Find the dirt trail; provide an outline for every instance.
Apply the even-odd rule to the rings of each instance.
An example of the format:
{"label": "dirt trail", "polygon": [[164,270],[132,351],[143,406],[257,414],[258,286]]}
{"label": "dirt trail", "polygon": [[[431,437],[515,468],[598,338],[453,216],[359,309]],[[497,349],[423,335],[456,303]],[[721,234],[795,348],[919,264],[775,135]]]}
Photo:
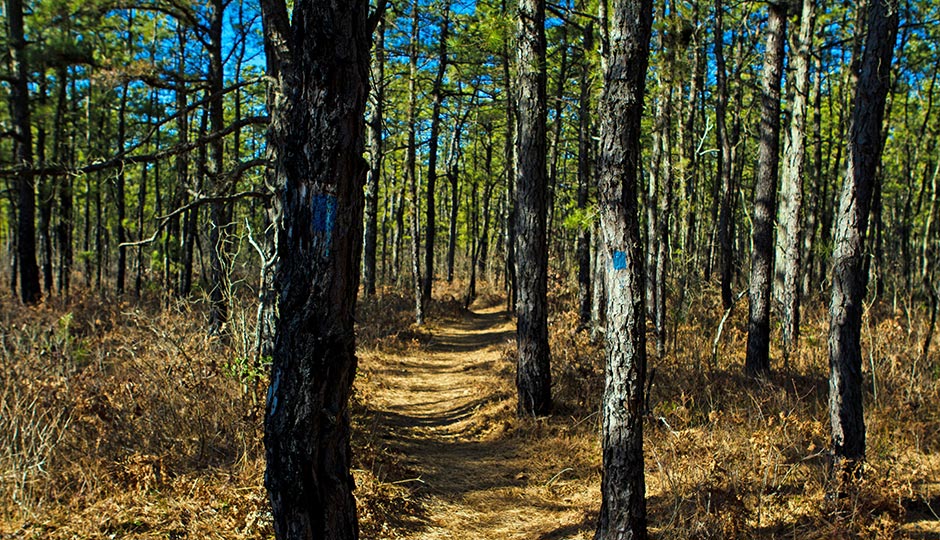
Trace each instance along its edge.
{"label": "dirt trail", "polygon": [[507,379],[511,381],[511,363],[502,357],[505,344],[514,337],[514,327],[503,312],[493,309],[466,315],[461,321],[436,329],[431,343],[413,354],[383,357],[380,365],[368,365],[377,386],[371,403],[387,449],[404,457],[404,465],[416,474],[401,482],[409,482],[422,502],[423,515],[412,517],[412,525],[394,537],[414,539],[538,539],[587,538],[592,519],[583,509],[593,496],[581,481],[575,486],[574,470],[543,455],[566,452],[564,448],[549,448],[529,431],[520,434],[511,428],[514,403]]}

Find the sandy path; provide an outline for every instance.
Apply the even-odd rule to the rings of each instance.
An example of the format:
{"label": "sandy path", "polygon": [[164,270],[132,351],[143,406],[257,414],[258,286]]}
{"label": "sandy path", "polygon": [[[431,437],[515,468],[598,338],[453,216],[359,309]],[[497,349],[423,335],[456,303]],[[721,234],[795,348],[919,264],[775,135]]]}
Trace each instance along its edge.
{"label": "sandy path", "polygon": [[511,380],[512,363],[501,356],[507,342],[514,338],[514,325],[501,311],[494,309],[466,315],[461,321],[436,329],[431,343],[412,355],[386,356],[381,364],[368,366],[378,383],[370,405],[382,430],[384,447],[404,457],[404,464],[416,477],[409,480],[421,502],[425,515],[413,517],[416,526],[396,533],[395,538],[432,539],[549,539],[585,538],[593,519],[584,513],[584,498],[593,496],[582,488],[575,491],[564,489],[564,467],[539,455],[561,449],[546,449],[537,439],[512,432],[512,389],[506,383]]}

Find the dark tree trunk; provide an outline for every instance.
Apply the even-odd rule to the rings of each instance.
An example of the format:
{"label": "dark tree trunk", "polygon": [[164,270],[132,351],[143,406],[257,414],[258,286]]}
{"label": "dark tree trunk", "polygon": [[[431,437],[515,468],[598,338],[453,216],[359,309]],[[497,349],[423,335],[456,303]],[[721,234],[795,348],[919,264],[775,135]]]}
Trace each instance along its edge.
{"label": "dark tree trunk", "polygon": [[806,208],[804,214],[806,218],[803,239],[803,253],[805,257],[805,261],[802,266],[804,268],[801,286],[802,295],[808,296],[812,288],[816,256],[814,252],[821,198],[819,194],[825,181],[823,177],[823,142],[821,132],[821,121],[822,117],[821,108],[821,82],[824,74],[821,68],[821,60],[817,57],[815,61],[815,78],[813,82],[813,163],[811,177],[813,181],[812,187],[806,190],[807,199],[805,203]]}
{"label": "dark tree trunk", "polygon": [[[464,307],[469,308],[476,296],[477,273],[482,274],[485,268],[485,263],[481,258],[486,255],[488,231],[490,223],[490,206],[493,190],[495,186],[492,168],[493,155],[492,132],[487,129],[487,137],[484,141],[484,191],[482,197],[482,210],[477,203],[471,213],[473,229],[471,236],[473,244],[470,268],[470,281],[467,294],[464,300]],[[476,200],[477,185],[474,181],[474,200]],[[482,215],[482,226],[479,226],[479,220]]]}
{"label": "dark tree trunk", "polygon": [[[593,26],[589,24],[585,27],[583,36],[579,101],[578,152],[578,177],[577,204],[580,212],[586,212],[591,181],[591,153],[590,82],[591,66],[586,53],[593,49]],[[591,321],[591,269],[590,246],[590,231],[585,222],[579,227],[577,244],[579,324],[581,328],[588,328]]]}
{"label": "dark tree trunk", "polygon": [[358,538],[354,484],[350,471],[350,430],[348,402],[356,369],[354,325],[355,305],[360,273],[364,183],[367,166],[362,157],[364,150],[364,114],[368,91],[370,35],[366,0],[328,3],[298,0],[291,18],[282,0],[263,0],[266,39],[277,41],[272,48],[279,49],[278,104],[272,111],[271,143],[276,149],[281,211],[276,285],[279,308],[265,423],[266,483],[272,507],[275,534],[278,539],[320,539],[345,540]]}
{"label": "dark tree trunk", "polygon": [[103,209],[101,193],[102,188],[101,173],[95,175],[96,186],[94,191],[95,209],[95,288],[100,292],[102,287],[103,260],[105,248],[104,233]]}
{"label": "dark tree trunk", "polygon": [[459,171],[460,139],[459,134],[461,120],[458,118],[455,122],[448,155],[446,169],[446,175],[450,197],[449,204],[449,212],[448,239],[446,258],[446,278],[448,283],[452,283],[454,278],[455,259],[457,246],[459,204]]}
{"label": "dark tree trunk", "polygon": [[363,286],[366,296],[373,296],[376,291],[376,265],[378,213],[378,198],[383,159],[383,137],[385,89],[384,85],[385,71],[385,59],[384,44],[385,20],[384,16],[379,19],[375,33],[374,56],[371,69],[372,87],[372,114],[369,125],[370,145],[369,151],[370,159],[370,166],[366,184],[365,199],[365,222],[364,243]]}
{"label": "dark tree trunk", "polygon": [[395,227],[392,239],[393,249],[393,259],[392,263],[394,276],[396,285],[400,286],[401,274],[401,265],[404,231],[404,205],[405,183],[403,180],[396,191],[394,210]]}
{"label": "dark tree trunk", "polygon": [[[183,230],[181,236],[181,262],[179,282],[180,294],[185,296],[191,293],[192,287],[195,245],[198,237],[196,225],[198,220],[198,208],[193,208],[184,213]],[[204,146],[197,151],[195,173],[197,188],[205,172],[206,150]],[[205,137],[207,126],[208,116],[205,110],[201,113],[198,135],[198,140]]]}
{"label": "dark tree trunk", "polygon": [[754,191],[754,197],[751,268],[749,295],[749,314],[747,352],[745,360],[745,372],[751,376],[763,376],[770,372],[769,352],[770,338],[770,306],[774,264],[774,254],[773,232],[776,209],[779,158],[780,90],[786,38],[786,5],[770,3],[761,90],[760,143],[758,157],[758,168]]}
{"label": "dark tree trunk", "polygon": [[552,104],[554,108],[554,119],[548,163],[548,170],[547,237],[552,238],[551,232],[554,228],[554,214],[559,177],[559,156],[562,148],[563,122],[565,87],[567,82],[569,65],[568,60],[568,44],[567,40],[568,24],[563,20],[560,30],[560,37],[558,46],[560,54],[557,84],[555,88],[555,93],[552,97]]}
{"label": "dark tree trunk", "polygon": [[[680,193],[685,200],[677,204],[678,236],[681,248],[683,268],[679,296],[684,299],[688,280],[692,274],[691,270],[697,267],[699,248],[695,241],[697,220],[698,174],[698,143],[700,139],[696,126],[696,118],[699,112],[700,92],[704,85],[706,56],[699,46],[697,37],[691,37],[692,52],[691,67],[693,71],[689,75],[689,88],[686,103],[680,104],[679,111],[682,120],[679,124],[679,142],[682,154],[679,170],[680,174]],[[693,6],[693,24],[697,29],[700,24],[699,4]],[[681,310],[684,302],[678,302]]]}
{"label": "dark tree trunk", "polygon": [[729,310],[733,303],[732,283],[733,279],[733,217],[732,146],[726,123],[728,96],[726,65],[724,55],[724,34],[723,21],[724,9],[722,0],[715,0],[715,50],[717,96],[716,105],[716,136],[718,140],[717,166],[719,181],[715,183],[721,187],[717,191],[719,199],[718,232],[720,278],[722,303],[725,310]]}
{"label": "dark tree trunk", "polygon": [[431,300],[434,275],[434,259],[436,232],[436,211],[435,204],[438,154],[441,119],[441,109],[444,97],[443,81],[447,66],[447,42],[449,30],[450,2],[446,1],[442,6],[442,19],[439,34],[438,67],[432,90],[433,103],[430,130],[427,183],[426,188],[426,206],[424,278],[421,291],[421,303],[426,307]]}
{"label": "dark tree trunk", "polygon": [[[65,175],[59,179],[57,198],[59,207],[58,222],[56,228],[56,235],[59,251],[59,263],[57,285],[61,295],[68,296],[70,288],[70,281],[73,258],[72,237],[73,227],[73,180],[71,175]],[[74,154],[68,155],[65,142],[66,117],[67,105],[67,69],[64,65],[57,69],[58,94],[54,125],[53,159],[55,163],[71,162]],[[75,145],[76,136],[69,137]]]}
{"label": "dark tree trunk", "polygon": [[[508,47],[504,47],[502,57],[502,65],[506,114],[506,129],[504,153],[504,159],[507,179],[506,198],[506,203],[507,208],[505,230],[506,256],[506,271],[505,282],[507,294],[507,311],[512,312],[516,309],[518,294],[516,267],[516,214],[517,210],[516,199],[516,179],[518,169],[515,140],[515,126],[517,119],[517,110],[513,88],[512,70],[510,68],[510,53]],[[502,8],[504,13],[508,12],[507,0],[502,0]]]}
{"label": "dark tree trunk", "polygon": [[8,213],[10,220],[8,224],[8,230],[9,234],[8,238],[7,249],[9,257],[9,262],[10,278],[9,282],[11,294],[15,297],[19,296],[18,283],[18,271],[17,248],[16,235],[17,237],[17,224],[16,195],[12,189],[8,189]]}
{"label": "dark tree trunk", "polygon": [[516,82],[517,129],[516,144],[518,161],[516,191],[516,274],[518,282],[517,323],[517,337],[518,353],[516,383],[518,394],[517,414],[535,416],[548,414],[551,407],[551,382],[547,319],[547,259],[546,236],[547,183],[546,172],[546,79],[545,0],[518,0],[517,68],[518,78]]}
{"label": "dark tree trunk", "polygon": [[847,167],[841,195],[835,233],[832,294],[830,308],[829,353],[830,357],[829,404],[833,451],[836,462],[836,471],[845,472],[853,470],[865,455],[865,427],[863,414],[860,334],[862,312],[868,277],[864,272],[865,242],[873,185],[882,150],[881,134],[886,99],[889,88],[890,68],[899,22],[897,2],[876,1],[869,4],[868,30],[851,117],[847,150]]}
{"label": "dark tree trunk", "polygon": [[[179,245],[179,240],[182,236],[181,218],[174,218],[168,225],[167,232],[164,243],[164,274],[167,287],[171,286],[171,280],[177,278],[176,292],[181,295],[189,293],[182,291],[180,276],[172,276],[172,262],[182,262],[181,252],[170,248],[174,239]],[[174,165],[176,176],[176,184],[173,189],[170,199],[170,206],[177,209],[182,203],[181,192],[189,185],[189,152],[183,151],[175,156]],[[189,137],[189,126],[188,99],[185,85],[179,85],[175,93],[176,108],[180,111],[176,121],[177,136],[180,144],[187,144]],[[178,75],[182,78],[186,72],[186,32],[178,28],[177,33],[178,42],[177,69]],[[182,221],[186,219],[184,214]]]}
{"label": "dark tree trunk", "polygon": [[465,309],[469,307],[476,295],[476,257],[478,253],[479,213],[479,185],[478,181],[473,181],[467,206],[469,225],[468,223],[470,241],[468,246],[470,253],[470,270],[468,290],[464,300],[464,305]]}
{"label": "dark tree trunk", "polygon": [[604,74],[604,86],[599,115],[601,140],[598,158],[600,225],[604,237],[602,262],[607,268],[607,329],[604,397],[602,405],[602,437],[603,467],[601,489],[602,500],[595,540],[645,540],[647,536],[643,443],[644,389],[646,368],[644,247],[641,240],[637,197],[641,122],[652,20],[652,0],[614,0],[611,10],[612,19],[610,28],[611,48]]}
{"label": "dark tree trunk", "polygon": [[[146,191],[148,179],[148,164],[143,164],[140,177],[137,196],[137,222],[138,240],[142,240],[144,232],[144,208],[146,197]],[[136,258],[134,288],[134,295],[139,298],[141,293],[143,278],[143,270],[144,262],[142,245],[136,246]]]}
{"label": "dark tree trunk", "polygon": [[[230,203],[214,202],[210,204],[209,243],[209,291],[210,301],[209,332],[213,334],[221,333],[228,320],[229,266],[227,243],[230,227]],[[209,27],[209,88],[210,98],[208,104],[210,134],[223,131],[225,121],[223,95],[224,91],[223,52],[223,23],[225,4],[222,0],[211,0],[211,17]],[[223,137],[215,137],[209,144],[206,172],[213,195],[224,195],[230,191],[223,177],[224,141]]]}
{"label": "dark tree trunk", "polygon": [[[453,282],[458,229],[459,201],[459,174],[460,160],[462,153],[462,146],[461,142],[463,127],[469,114],[473,108],[469,107],[467,111],[456,118],[448,155],[446,176],[449,184],[450,200],[449,233],[447,253],[447,283]],[[488,150],[491,155],[491,147],[487,146]],[[488,175],[491,169],[485,169]]]}
{"label": "dark tree trunk", "polygon": [[[125,182],[125,166],[120,167],[116,176],[114,193],[116,212],[116,235],[118,251],[118,263],[115,288],[118,295],[124,294],[125,288],[126,266],[126,231],[124,222],[126,215]],[[128,95],[128,84],[124,83],[121,92],[121,98],[118,115],[117,142],[119,155],[123,155],[125,151],[126,137],[126,114]]]}
{"label": "dark tree trunk", "polygon": [[[39,175],[38,186],[39,234],[40,246],[40,265],[43,281],[43,289],[47,295],[51,295],[53,290],[52,238],[51,231],[52,216],[55,190],[52,181],[47,174],[43,173]],[[47,166],[46,151],[46,145],[47,132],[44,118],[41,114],[37,122],[36,135],[36,155],[37,161],[41,167]],[[39,106],[44,109],[47,105],[48,82],[44,72],[42,73],[39,84]]]}

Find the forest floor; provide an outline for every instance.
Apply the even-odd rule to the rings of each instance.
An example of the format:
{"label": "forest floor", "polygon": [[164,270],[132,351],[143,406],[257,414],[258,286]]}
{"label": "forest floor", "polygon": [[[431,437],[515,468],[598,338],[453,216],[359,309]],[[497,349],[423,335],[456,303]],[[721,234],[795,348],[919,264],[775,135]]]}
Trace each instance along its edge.
{"label": "forest floor", "polygon": [[[91,293],[30,308],[0,298],[0,539],[240,540],[273,538],[270,513],[263,485],[264,455],[261,440],[267,370],[249,360],[251,301],[234,313],[228,339],[205,335],[205,303],[154,298],[133,303]],[[918,355],[928,328],[922,312],[882,304],[867,309],[863,335],[868,454],[863,479],[834,501],[828,468],[826,317],[822,303],[807,307],[801,347],[786,366],[777,358],[770,378],[758,382],[741,375],[746,329],[746,310],[739,309],[729,318],[715,356],[709,354],[722,312],[718,296],[706,290],[676,312],[667,355],[649,358],[651,386],[644,440],[650,537],[673,540],[740,539],[940,539],[940,355],[935,342],[928,355]],[[477,539],[587,540],[592,537],[600,499],[599,404],[603,386],[603,341],[579,331],[571,297],[555,296],[550,324],[554,412],[545,418],[518,418],[515,413],[515,326],[498,296],[484,297],[469,311],[463,309],[456,284],[434,301],[425,327],[412,324],[412,299],[391,291],[361,301],[357,314],[360,364],[351,405],[353,464],[362,540]]]}

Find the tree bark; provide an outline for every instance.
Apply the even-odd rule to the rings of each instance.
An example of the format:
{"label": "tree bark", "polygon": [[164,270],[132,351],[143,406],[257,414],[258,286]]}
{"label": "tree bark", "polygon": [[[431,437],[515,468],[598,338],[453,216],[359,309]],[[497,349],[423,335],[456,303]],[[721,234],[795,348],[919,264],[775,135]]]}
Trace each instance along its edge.
{"label": "tree bark", "polygon": [[348,401],[356,369],[354,315],[360,272],[364,183],[367,166],[364,160],[364,114],[368,91],[370,42],[367,1],[330,2],[296,1],[291,19],[282,0],[264,0],[265,24],[278,26],[274,38],[283,37],[290,58],[279,57],[280,104],[272,111],[271,143],[276,147],[281,213],[277,232],[279,261],[275,279],[279,306],[270,385],[265,419],[266,483],[272,507],[275,534],[278,539],[354,539],[358,537],[353,479],[350,473],[350,431]]}
{"label": "tree bark", "polygon": [[423,325],[426,305],[421,274],[420,253],[420,206],[418,184],[416,172],[416,164],[417,142],[416,137],[418,78],[418,50],[420,35],[420,20],[419,1],[415,0],[412,5],[411,38],[409,54],[409,90],[408,113],[408,137],[406,155],[406,183],[411,190],[412,206],[411,222],[412,236],[412,275],[415,292],[415,317],[417,324]]}
{"label": "tree bark", "polygon": [[799,334],[801,258],[803,180],[805,167],[807,111],[810,94],[810,67],[813,32],[815,21],[815,0],[803,0],[799,34],[795,53],[792,60],[795,72],[793,101],[791,107],[789,129],[784,148],[784,158],[777,223],[777,242],[775,288],[781,307],[782,337],[782,349],[785,362],[795,350]]}
{"label": "tree bark", "polygon": [[604,72],[604,87],[600,109],[600,146],[598,158],[600,225],[604,240],[604,254],[601,261],[607,268],[607,330],[604,396],[602,406],[602,437],[603,467],[601,489],[602,500],[595,540],[645,540],[647,536],[643,442],[644,390],[646,369],[645,279],[644,260],[637,199],[641,122],[652,20],[652,0],[614,0],[611,8],[610,51]]}
{"label": "tree bark", "polygon": [[568,56],[569,45],[567,40],[568,30],[568,23],[563,19],[560,30],[561,35],[558,44],[560,59],[559,57],[558,80],[552,100],[554,108],[551,143],[548,160],[548,188],[547,217],[548,221],[547,228],[547,238],[551,238],[554,227],[555,206],[556,202],[559,176],[559,157],[562,147],[562,141],[564,122],[562,117],[565,106],[564,99],[569,67]]}
{"label": "tree bark", "polygon": [[757,175],[754,192],[751,270],[749,293],[749,314],[747,352],[745,360],[745,372],[750,376],[764,376],[770,372],[769,354],[770,336],[770,307],[774,262],[773,232],[777,191],[779,158],[780,92],[786,38],[786,5],[770,2],[767,29],[767,37],[761,86],[761,103],[760,138]]}
{"label": "tree bark", "polygon": [[881,132],[889,83],[891,61],[899,24],[898,5],[892,1],[876,1],[869,4],[868,31],[851,116],[847,149],[847,165],[836,224],[833,258],[833,279],[830,309],[829,354],[830,359],[829,406],[833,450],[837,473],[855,472],[865,453],[865,426],[863,412],[860,334],[862,312],[868,277],[864,272],[865,238],[876,171],[881,158],[882,146]]}
{"label": "tree bark", "polygon": [[803,237],[803,253],[806,261],[801,265],[804,268],[801,287],[802,295],[807,297],[812,289],[816,256],[814,249],[819,220],[818,215],[820,208],[820,193],[824,182],[822,153],[823,143],[821,132],[822,119],[821,106],[822,99],[821,82],[824,74],[821,68],[821,60],[817,57],[815,61],[815,71],[816,75],[813,81],[813,161],[812,174],[813,184],[811,189],[806,190],[807,199],[805,203],[805,210],[806,222]]}
{"label": "tree bark", "polygon": [[[505,233],[506,254],[505,283],[507,295],[507,311],[511,312],[516,309],[518,294],[516,267],[516,216],[517,212],[516,197],[516,182],[518,167],[515,141],[517,116],[517,107],[514,101],[512,70],[510,68],[510,54],[508,46],[504,46],[502,53],[503,89],[505,97],[506,119],[506,130],[504,152],[505,171],[507,180],[506,197],[506,208],[507,206]],[[507,0],[502,0],[502,9],[504,14],[508,15]]]}
{"label": "tree bark", "polygon": [[[69,175],[65,175],[59,181],[57,197],[59,206],[59,214],[56,229],[56,235],[59,251],[59,262],[57,286],[61,294],[67,297],[70,291],[70,281],[73,258],[72,236],[74,227],[73,218],[73,178]],[[56,75],[58,86],[58,93],[54,127],[53,159],[55,163],[71,162],[74,154],[67,156],[65,141],[65,131],[67,99],[67,67],[59,66],[56,71]],[[77,137],[68,137],[74,142]]]}
{"label": "tree bark", "polygon": [[[52,181],[46,173],[40,173],[38,181],[39,238],[40,242],[40,265],[43,281],[43,289],[47,295],[51,295],[53,290],[53,246],[51,228],[55,189]],[[46,156],[47,136],[46,123],[44,117],[40,114],[36,128],[36,159],[42,169],[48,164]],[[38,102],[42,109],[47,108],[48,81],[44,72],[45,68],[41,68]]]}
{"label": "tree bark", "polygon": [[[221,333],[228,320],[229,266],[227,243],[230,229],[230,202],[214,202],[210,204],[209,243],[209,254],[210,270],[209,274],[210,308],[209,333],[214,334]],[[227,4],[221,0],[211,0],[211,13],[209,25],[209,68],[208,77],[210,97],[208,105],[210,133],[220,133],[225,125],[223,96],[224,92],[223,27],[224,11]],[[231,191],[223,177],[224,165],[224,139],[216,136],[209,145],[207,168],[207,174],[212,194],[219,196]]]}
{"label": "tree bark", "polygon": [[[126,185],[125,167],[120,167],[116,176],[114,194],[116,210],[116,236],[118,252],[118,263],[115,286],[118,295],[122,295],[125,290],[126,264],[126,231],[124,223],[126,215],[125,183]],[[129,86],[125,83],[122,88],[122,95],[119,107],[117,141],[119,155],[125,154],[126,134],[126,114]]]}
{"label": "tree bark", "polygon": [[518,352],[516,382],[518,397],[517,413],[521,416],[536,416],[548,414],[551,407],[551,382],[547,319],[547,257],[546,234],[547,187],[546,160],[546,77],[545,0],[518,0],[516,105],[517,109],[516,151],[518,160],[516,190],[516,271],[518,291],[517,314],[517,338]]}
{"label": "tree bark", "polygon": [[[470,106],[463,114],[456,115],[446,167],[446,176],[448,181],[450,194],[450,205],[449,228],[447,255],[447,280],[449,284],[453,281],[455,260],[458,238],[459,192],[459,174],[460,160],[462,153],[462,136],[463,126],[472,109]],[[485,238],[481,247],[485,257]],[[488,175],[491,169],[486,169]],[[491,146],[488,147],[491,155]]]}
{"label": "tree bark", "polygon": [[[577,206],[582,215],[586,212],[591,181],[591,149],[592,145],[591,134],[590,101],[590,64],[587,52],[593,49],[593,25],[589,24],[584,28],[581,61],[581,71],[579,95],[578,156],[578,173]],[[579,327],[587,329],[591,322],[591,278],[590,229],[584,223],[579,227],[577,244]]]}
{"label": "tree bark", "polygon": [[714,47],[716,67],[716,135],[718,142],[716,159],[720,188],[717,192],[719,197],[718,226],[717,234],[719,247],[720,283],[723,308],[728,311],[733,303],[732,281],[733,277],[733,217],[732,146],[726,123],[728,100],[726,65],[724,55],[724,32],[723,21],[724,9],[722,0],[715,0],[715,43]]}
{"label": "tree bark", "polygon": [[372,85],[372,114],[369,125],[370,145],[369,151],[370,159],[370,169],[367,177],[365,197],[365,216],[363,280],[364,293],[368,296],[373,296],[376,291],[376,265],[378,213],[378,195],[383,159],[383,136],[385,89],[384,83],[385,75],[385,56],[384,45],[385,19],[384,14],[378,22],[375,34],[374,55],[371,71]]}
{"label": "tree bark", "polygon": [[438,153],[441,121],[441,109],[444,97],[443,81],[447,66],[447,42],[449,30],[450,1],[445,1],[441,7],[442,11],[442,19],[440,27],[438,43],[438,67],[432,90],[433,103],[430,130],[427,183],[426,188],[426,208],[424,277],[421,293],[422,298],[421,303],[426,307],[431,300],[434,275],[434,248],[436,236],[436,214],[435,203]]}
{"label": "tree bark", "polygon": [[17,197],[17,257],[19,269],[18,273],[20,298],[26,304],[35,304],[41,299],[41,293],[39,278],[39,270],[36,258],[35,223],[35,194],[34,177],[32,172],[33,162],[28,81],[29,70],[26,61],[25,54],[26,42],[25,37],[22,0],[6,0],[10,76],[10,107],[13,132],[13,157],[16,165],[20,168],[16,175],[15,186]]}

